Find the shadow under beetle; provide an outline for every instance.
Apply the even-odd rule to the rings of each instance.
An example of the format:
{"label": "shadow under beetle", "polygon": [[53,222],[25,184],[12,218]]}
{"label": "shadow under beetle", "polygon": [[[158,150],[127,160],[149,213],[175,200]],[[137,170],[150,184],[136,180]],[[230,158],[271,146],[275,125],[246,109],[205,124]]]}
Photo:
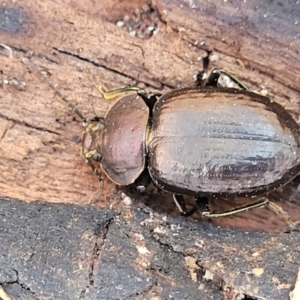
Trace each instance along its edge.
{"label": "shadow under beetle", "polygon": [[[165,94],[149,93],[137,87],[128,87],[106,92],[101,86],[97,87],[105,99],[120,98],[108,111],[104,118],[97,118],[87,121],[73,104],[63,97],[57,89],[41,74],[43,78],[55,92],[83,121],[85,129],[82,140],[82,155],[101,183],[101,177],[94,163],[99,163],[105,173],[114,183],[125,186],[149,177],[160,189],[173,193],[173,198],[182,215],[192,215],[203,202],[212,197],[263,196],[254,202],[228,211],[212,214],[206,211],[201,214],[206,217],[220,217],[263,206],[267,206],[278,214],[282,216],[289,226],[289,230],[296,230],[299,222],[293,222],[288,214],[280,207],[266,198],[266,194],[286,184],[300,174],[300,127],[286,110],[280,105],[266,97],[252,92],[234,76],[221,69],[214,69],[208,78],[205,86],[176,89]],[[217,83],[221,74],[225,74],[238,85],[240,89],[218,87]],[[193,210],[187,211],[184,201],[183,195],[193,195],[197,201]]]}

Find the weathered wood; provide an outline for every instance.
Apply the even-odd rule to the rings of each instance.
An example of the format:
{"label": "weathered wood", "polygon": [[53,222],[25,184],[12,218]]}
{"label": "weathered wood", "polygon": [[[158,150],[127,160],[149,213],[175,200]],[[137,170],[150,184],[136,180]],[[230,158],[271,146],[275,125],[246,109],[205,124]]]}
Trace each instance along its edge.
{"label": "weathered wood", "polygon": [[[286,6],[280,1],[247,1],[242,3],[238,0],[230,1],[204,1],[198,0],[184,3],[180,1],[164,0],[158,0],[157,5],[162,14],[163,20],[170,26],[179,32],[184,39],[201,45],[205,49],[219,52],[226,56],[240,60],[242,67],[246,67],[245,79],[252,75],[248,68],[255,69],[271,78],[267,79],[262,76],[256,83],[265,84],[272,80],[299,92],[300,69],[299,60],[299,48],[300,44],[299,33],[299,3],[291,2]],[[292,97],[293,101],[299,103],[298,97]],[[280,89],[272,88],[276,94]],[[232,67],[238,63],[236,60]],[[188,10],[188,18],[185,17]],[[218,64],[223,62],[219,60]],[[299,105],[297,109],[299,114]]]}
{"label": "weathered wood", "polygon": [[[67,5],[48,2],[41,4],[28,0],[25,5],[2,5],[2,10],[10,22],[2,23],[1,42],[14,50],[10,59],[2,47],[1,100],[0,106],[1,118],[0,134],[1,138],[1,187],[2,195],[23,199],[29,201],[36,199],[55,202],[90,203],[98,198],[99,184],[78,154],[81,147],[76,142],[82,131],[79,120],[74,121],[72,113],[53,94],[52,90],[22,62],[23,52],[32,53],[29,58],[44,71],[61,92],[80,109],[88,119],[96,114],[102,116],[109,106],[94,87],[91,77],[102,82],[111,88],[138,83],[146,84],[150,89],[186,86],[195,84],[193,76],[202,71],[209,57],[209,67],[218,65],[233,71],[250,84],[251,88],[258,90],[263,86],[268,89],[271,97],[288,108],[297,119],[300,113],[297,79],[299,75],[297,60],[299,57],[290,53],[297,53],[299,40],[293,35],[297,26],[291,17],[286,17],[285,26],[287,32],[290,27],[292,37],[285,36],[285,44],[293,37],[293,43],[286,47],[282,46],[281,32],[277,32],[279,18],[267,18],[263,24],[261,18],[265,10],[254,14],[255,4],[243,4],[237,12],[236,20],[244,20],[239,26],[231,26],[234,5],[194,2],[192,9],[183,3],[156,2],[157,8],[162,21],[156,24],[158,32],[149,39],[144,40],[132,37],[124,30],[112,23],[122,19],[122,10],[114,9],[114,14],[106,18],[97,16],[92,17],[78,11]],[[282,50],[279,58],[268,48],[258,52],[258,39],[263,46],[267,34],[272,36],[267,43]],[[278,60],[289,55],[288,68],[279,73],[279,64],[266,58],[273,57]],[[113,192],[113,186],[106,180],[105,185],[105,193],[101,199],[102,205],[108,205],[104,199]],[[248,48],[252,45],[253,55],[247,59],[241,54],[241,45]],[[128,14],[134,11],[137,3],[132,2],[121,8]],[[112,1],[102,5],[102,12],[108,10],[117,3]],[[294,17],[293,6],[289,10]],[[255,19],[245,18],[247,14]],[[13,21],[19,16],[19,23]],[[292,195],[284,195],[285,200]],[[123,15],[124,21],[129,18]],[[295,80],[290,79],[292,73]],[[260,57],[265,54],[265,60]]]}
{"label": "weathered wood", "polygon": [[[300,69],[299,4],[290,1],[281,6],[279,1],[211,1],[172,1],[156,0],[152,4],[151,12],[142,13],[145,1],[86,1],[82,2],[72,1],[61,3],[50,1],[39,2],[28,0],[24,2],[0,2],[0,103],[0,195],[31,201],[38,199],[42,201],[87,204],[97,199],[100,187],[96,178],[79,155],[80,147],[78,141],[82,131],[81,123],[44,82],[23,62],[26,57],[40,69],[57,87],[88,118],[98,115],[104,115],[110,104],[105,101],[93,85],[93,81],[102,81],[107,87],[112,88],[133,84],[152,90],[166,91],[171,88],[195,85],[195,75],[217,66],[230,70],[255,91],[266,89],[272,99],[282,104],[300,123]],[[212,221],[216,224],[268,230],[280,230],[284,223],[265,208],[233,217]],[[157,212],[178,215],[170,196],[150,186],[149,193],[142,197],[125,189],[126,193],[144,202]],[[299,196],[296,191],[300,178],[269,196],[274,200],[285,200],[282,204],[295,220],[300,219]],[[105,207],[118,205],[119,196],[114,194],[115,186],[105,179],[105,188],[98,204]],[[147,23],[152,17],[155,21],[156,28],[150,38],[142,39],[133,35],[141,30],[139,26]],[[232,277],[226,282],[246,294],[266,299],[266,293],[253,292],[253,281],[247,291],[241,287],[245,282],[238,284]],[[212,261],[204,262],[198,258],[211,272],[216,268]],[[288,245],[292,257],[299,249],[299,245]],[[226,266],[220,276],[226,280],[226,271],[238,274]],[[278,290],[270,288],[270,299],[274,299]],[[270,277],[261,276],[261,282],[270,283]],[[193,240],[193,232],[185,233],[185,238]],[[221,200],[217,200],[212,205],[219,208]],[[279,274],[283,275],[286,269],[278,269]],[[275,242],[268,249],[276,247]],[[295,203],[288,202],[292,197]]]}
{"label": "weathered wood", "polygon": [[[1,41],[5,44],[26,51],[33,51],[36,55],[31,59],[37,64],[42,64],[49,74],[51,79],[66,96],[90,119],[94,114],[101,115],[109,107],[101,98],[90,79],[94,73],[106,84],[111,87],[124,86],[137,80],[160,88],[161,84],[156,78],[156,71],[162,78],[166,69],[175,66],[179,71],[168,84],[176,86],[179,82],[192,84],[192,75],[197,68],[179,58],[175,52],[164,51],[168,48],[167,39],[162,37],[150,47],[129,37],[127,33],[112,24],[95,20],[90,20],[68,7],[63,8],[50,2],[41,5],[28,1],[26,8],[20,8],[27,17],[26,22],[28,30],[17,35],[2,33]],[[22,92],[12,85],[3,85],[3,99],[0,109],[4,122],[13,121],[13,123],[3,124],[1,132],[3,137],[1,144],[4,171],[9,170],[3,180],[2,194],[30,201],[35,199],[81,203],[90,203],[99,187],[96,180],[79,156],[79,148],[72,139],[72,135],[80,135],[81,131],[79,122],[73,122],[73,115],[53,96],[53,92],[39,78],[35,78],[17,57],[19,53],[14,53],[14,58],[2,57],[4,63],[2,79],[10,81],[14,78],[26,82],[26,87]],[[174,34],[172,38],[178,45],[178,50],[184,53],[194,52],[194,60],[205,53],[197,48],[190,52],[188,44]],[[14,122],[22,126],[7,130]],[[22,153],[18,153],[19,140],[26,140],[20,146]],[[69,53],[68,55],[55,51],[54,48]],[[106,67],[97,69],[94,64]],[[80,55],[85,61],[72,55]],[[111,72],[104,68],[116,70],[116,72]],[[162,56],[165,52],[165,58],[159,62]]]}
{"label": "weathered wood", "polygon": [[[119,216],[111,210],[65,204],[57,204],[34,202],[28,204],[10,199],[0,199],[0,211],[2,218],[0,225],[0,234],[2,245],[0,249],[0,282],[8,295],[15,299],[104,299],[169,299],[235,299],[238,294],[240,298],[255,299],[287,299],[296,279],[300,257],[298,232],[289,235],[252,232],[217,227],[206,223],[193,223],[183,219],[162,218],[148,209],[123,210]],[[220,292],[222,286],[226,292]],[[236,297],[229,297],[230,293]]]}

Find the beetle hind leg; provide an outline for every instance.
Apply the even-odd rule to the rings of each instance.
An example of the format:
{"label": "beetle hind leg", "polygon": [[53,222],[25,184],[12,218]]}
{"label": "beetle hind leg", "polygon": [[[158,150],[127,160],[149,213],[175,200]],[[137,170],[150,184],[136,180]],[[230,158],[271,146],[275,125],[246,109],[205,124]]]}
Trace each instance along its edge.
{"label": "beetle hind leg", "polygon": [[284,231],[286,232],[295,231],[300,231],[300,221],[293,222],[289,214],[280,206],[271,201],[268,200],[267,205],[271,210],[283,218],[287,224],[287,226]]}
{"label": "beetle hind leg", "polygon": [[240,80],[233,75],[227,71],[221,68],[216,68],[214,69],[213,69],[208,78],[205,84],[205,86],[210,86],[217,87],[217,84],[219,79],[221,75],[225,75],[228,77],[237,85],[243,90],[249,90],[249,88],[243,84]]}
{"label": "beetle hind leg", "polygon": [[278,215],[282,217],[287,224],[287,230],[283,230],[286,231],[296,231],[300,230],[300,221],[294,222],[292,220],[289,214],[283,209],[278,205],[271,201],[265,197],[262,197],[256,201],[249,204],[243,205],[245,206],[236,207],[233,209],[221,212],[216,213],[204,212],[202,213],[202,217],[211,218],[221,217],[228,216],[242,212],[247,211],[251,209],[262,207],[267,207]]}

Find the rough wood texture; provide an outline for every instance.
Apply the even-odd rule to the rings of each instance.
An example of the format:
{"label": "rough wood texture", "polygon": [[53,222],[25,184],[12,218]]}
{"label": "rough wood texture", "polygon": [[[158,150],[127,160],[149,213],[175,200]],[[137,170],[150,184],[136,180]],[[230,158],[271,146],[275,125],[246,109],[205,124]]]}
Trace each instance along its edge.
{"label": "rough wood texture", "polygon": [[162,218],[148,209],[128,209],[117,215],[114,211],[110,210],[66,204],[55,204],[36,202],[28,204],[10,199],[0,199],[0,211],[3,219],[0,223],[0,234],[2,245],[0,249],[0,280],[6,293],[14,299],[36,300],[61,299],[102,300],[117,299],[208,299],[242,299],[244,294],[249,299],[288,299],[289,293],[294,287],[300,256],[299,247],[300,241],[296,232],[289,235],[279,235],[217,227],[210,224],[198,222],[194,224],[183,219]]}
{"label": "rough wood texture", "polygon": [[[28,0],[24,2],[0,1],[0,173],[0,196],[7,196],[27,201],[40,200],[51,202],[89,204],[98,198],[100,184],[79,155],[80,147],[78,143],[82,130],[80,122],[64,104],[56,97],[51,89],[23,62],[26,57],[33,63],[56,85],[58,90],[77,106],[87,118],[104,114],[110,104],[103,100],[92,81],[101,81],[110,89],[135,83],[150,90],[165,91],[172,88],[194,85],[196,75],[218,66],[230,70],[255,91],[267,90],[271,98],[284,106],[300,124],[300,54],[299,20],[300,6],[296,1],[283,4],[279,1],[200,1],[171,1],[157,0],[147,7],[144,0],[128,1],[68,1],[43,1],[39,3]],[[267,230],[280,230],[284,224],[265,208],[234,217],[213,221],[217,224]],[[274,200],[285,200],[282,204],[295,220],[300,219],[299,177],[295,181],[269,196]],[[177,214],[170,196],[150,187],[150,192],[142,197],[136,194],[132,195],[159,212],[173,215]],[[115,205],[114,201],[120,198],[115,192],[115,187],[105,179],[105,190],[98,204],[106,207]],[[247,293],[267,300],[266,294],[251,293]],[[294,244],[294,251],[299,251],[299,245]],[[213,203],[217,208],[220,201]],[[291,275],[295,281],[296,272]],[[222,276],[226,277],[226,267]],[[233,280],[229,283],[237,287]],[[125,189],[129,195],[131,190]]]}
{"label": "rough wood texture", "polygon": [[[177,1],[153,3],[151,10],[141,14],[143,5],[141,1],[124,3],[119,7],[117,2],[99,3],[94,10],[85,3],[85,13],[66,4],[48,1],[38,5],[33,1],[27,1],[26,5],[19,3],[1,5],[1,43],[12,47],[12,54],[1,46],[1,96],[0,111],[1,161],[0,170],[3,175],[0,180],[2,195],[30,201],[37,199],[46,201],[88,204],[98,198],[99,184],[79,155],[80,147],[77,143],[82,130],[80,122],[54,94],[52,90],[22,62],[24,55],[30,56],[30,60],[40,68],[65,96],[79,108],[87,118],[104,114],[109,105],[94,87],[91,78],[95,81],[100,80],[110,88],[133,84],[145,85],[151,90],[194,85],[194,76],[215,66],[221,66],[235,73],[255,90],[267,89],[271,98],[282,104],[298,119],[300,114],[299,95],[299,38],[296,33],[298,26],[296,18],[300,6],[291,4],[283,9],[277,1],[266,7],[256,3],[243,4],[220,2],[195,2],[188,4]],[[131,37],[146,22],[156,26],[156,33],[149,39]],[[105,192],[99,204],[107,207],[106,196],[111,195],[114,189],[109,181],[105,181]],[[300,218],[292,203],[287,206],[295,218]],[[287,200],[292,197],[293,190],[289,195],[285,193],[275,197]],[[123,22],[123,29],[115,25],[118,20]]]}

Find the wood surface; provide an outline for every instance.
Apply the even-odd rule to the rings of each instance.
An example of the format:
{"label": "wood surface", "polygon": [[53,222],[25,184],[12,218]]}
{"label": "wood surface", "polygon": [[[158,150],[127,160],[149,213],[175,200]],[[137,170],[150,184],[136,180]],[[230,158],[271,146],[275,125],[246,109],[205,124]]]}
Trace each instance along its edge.
{"label": "wood surface", "polygon": [[[147,194],[140,195],[129,189],[118,189],[106,178],[102,192],[99,182],[80,156],[80,140],[83,129],[81,122],[54,93],[28,63],[34,64],[56,87],[66,97],[89,119],[95,116],[103,116],[111,104],[102,98],[93,83],[101,82],[110,89],[130,85],[137,85],[151,91],[164,92],[174,88],[194,85],[197,77],[207,74],[213,67],[222,67],[234,74],[254,91],[266,90],[271,99],[283,105],[300,124],[300,19],[300,6],[295,0],[284,4],[280,1],[203,1],[155,0],[150,4],[144,0],[128,1],[36,1],[29,0],[14,2],[0,1],[0,196],[14,198],[29,202],[39,200],[47,202],[80,204],[114,208],[127,199],[125,194],[136,200],[135,205],[145,204],[161,214],[178,215],[170,195],[163,193],[151,185]],[[267,209],[259,209],[233,217],[213,220],[213,224],[268,231],[280,231],[285,224]],[[270,199],[277,201],[289,212],[294,220],[300,220],[299,176],[287,186],[271,194]],[[215,200],[211,205],[217,207],[228,202]]]}
{"label": "wood surface", "polygon": [[[49,1],[41,3],[29,1],[12,5],[1,5],[3,12],[13,20],[11,24],[2,22],[1,43],[10,47],[11,52],[1,46],[1,101],[0,113],[1,159],[0,170],[2,174],[0,181],[1,194],[27,201],[38,200],[57,202],[89,204],[98,200],[98,205],[108,206],[107,197],[116,190],[109,180],[104,180],[104,191],[99,200],[100,186],[97,180],[80,156],[80,138],[83,130],[81,122],[29,66],[23,63],[27,58],[88,118],[98,115],[103,116],[111,104],[104,100],[94,86],[94,82],[102,82],[109,88],[137,85],[162,92],[172,88],[194,85],[196,75],[202,72],[208,73],[213,67],[219,66],[229,70],[236,75],[255,91],[267,90],[270,97],[284,106],[298,121],[300,116],[299,91],[299,38],[296,33],[299,27],[296,21],[298,6],[293,4],[283,8],[275,1],[272,5],[248,3],[205,2],[158,1],[148,7],[141,1],[120,4],[116,1],[100,2],[95,6],[92,2],[72,2],[68,3]],[[289,194],[274,196],[286,201],[293,197],[296,183]],[[293,218],[300,218],[293,204],[288,203],[287,208],[293,214]],[[150,38],[144,33],[150,25],[156,29]],[[170,197],[164,196],[170,204],[168,210],[175,210]],[[123,27],[116,26],[120,21]]]}
{"label": "wood surface", "polygon": [[69,204],[56,204],[38,201],[27,203],[6,198],[0,200],[0,211],[2,218],[0,224],[1,245],[0,250],[0,286],[11,299],[34,300],[62,299],[69,300],[149,299],[204,300],[239,299],[260,300],[287,299],[298,300],[296,279],[299,266],[300,254],[298,233],[286,234],[273,234],[220,227],[202,222],[190,222],[183,218],[165,218],[149,209],[125,209],[119,214],[114,210],[97,208],[90,206],[85,207]]}

